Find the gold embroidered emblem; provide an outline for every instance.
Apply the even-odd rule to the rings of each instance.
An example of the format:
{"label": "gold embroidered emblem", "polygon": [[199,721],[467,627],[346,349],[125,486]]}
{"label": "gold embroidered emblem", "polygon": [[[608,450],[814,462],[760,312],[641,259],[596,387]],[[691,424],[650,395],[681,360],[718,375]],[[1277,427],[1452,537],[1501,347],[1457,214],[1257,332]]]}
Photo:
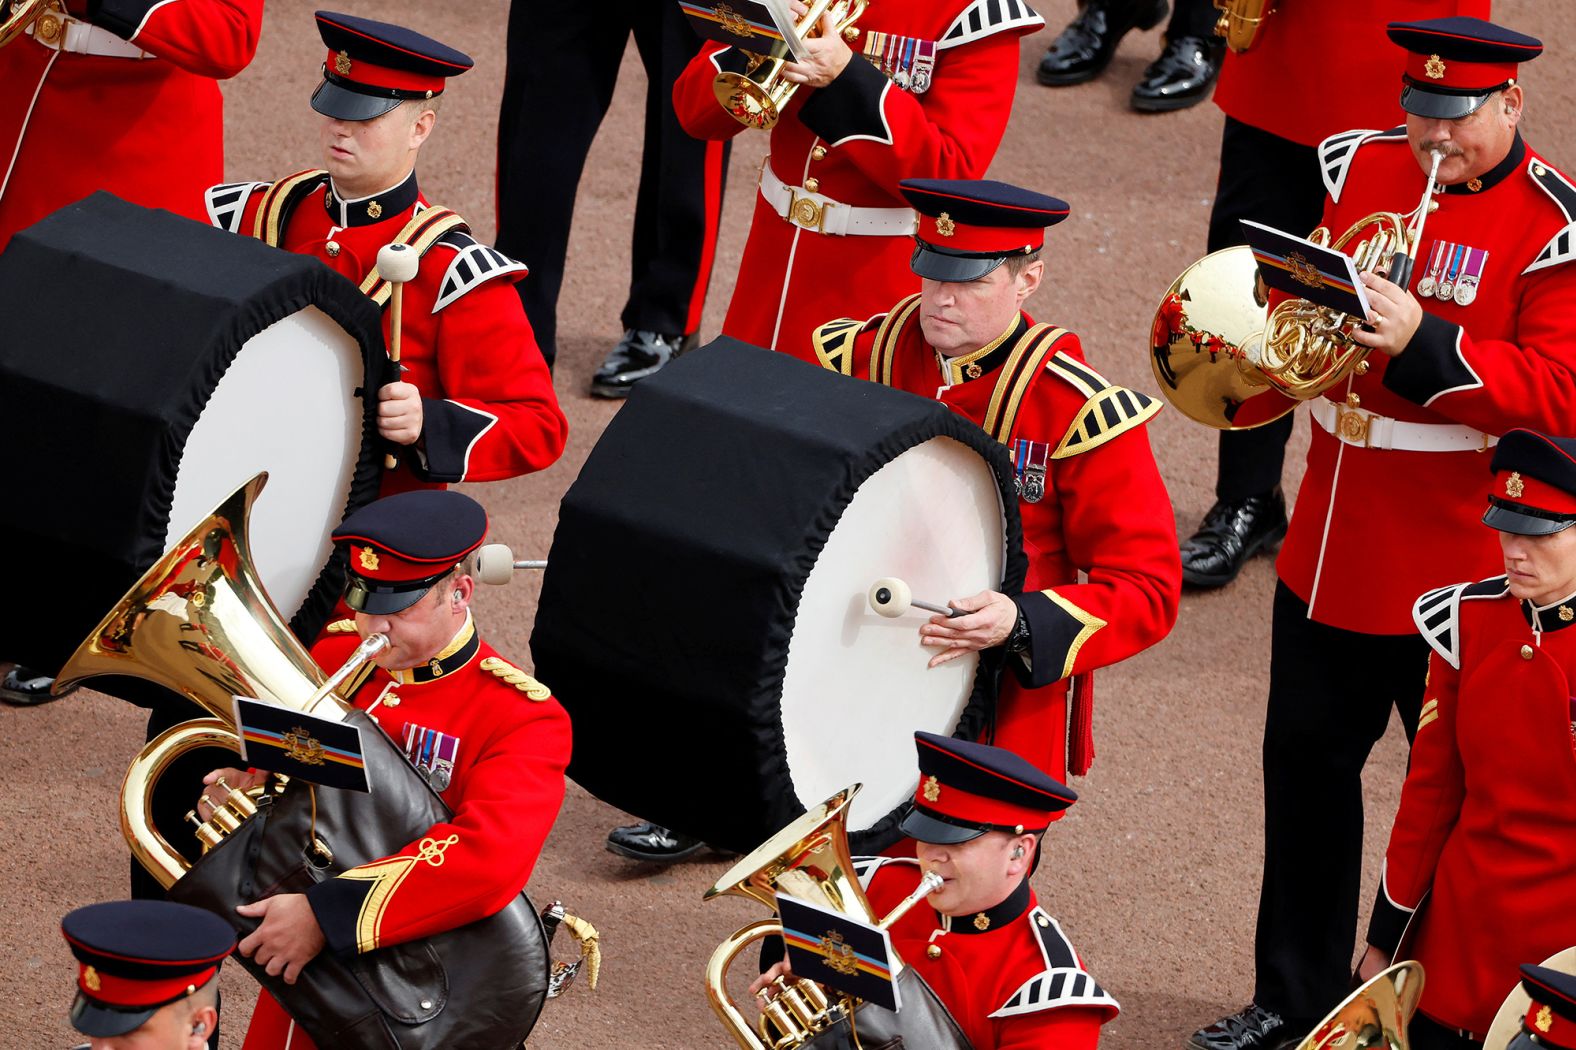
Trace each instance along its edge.
{"label": "gold embroidered emblem", "polygon": [[1552,1013],[1549,1006],[1543,1005],[1537,1014],[1534,1020],[1535,1027],[1542,1033],[1546,1034],[1552,1029]]}
{"label": "gold embroidered emblem", "polygon": [[938,235],[945,237],[950,237],[954,235],[956,227],[956,223],[947,212],[943,211],[937,216],[935,224]]}
{"label": "gold embroidered emblem", "polygon": [[86,988],[91,991],[100,991],[102,982],[94,967],[88,965],[83,972],[83,983]]}
{"label": "gold embroidered emblem", "polygon": [[379,567],[379,560],[375,551],[368,547],[362,547],[359,554],[359,562],[362,568],[369,571],[376,571]]}
{"label": "gold embroidered emblem", "polygon": [[283,735],[283,743],[287,751],[287,757],[304,765],[321,766],[325,764],[325,753],[322,744],[303,727],[298,726]]}
{"label": "gold embroidered emblem", "polygon": [[746,39],[754,36],[754,30],[747,18],[736,12],[728,4],[719,4],[713,8],[713,13],[722,29],[733,35]]}
{"label": "gold embroidered emblem", "polygon": [[855,975],[858,970],[858,961],[853,947],[847,943],[838,931],[833,930],[826,933],[820,940],[819,944],[827,966],[835,972],[846,975]]}
{"label": "gold embroidered emblem", "polygon": [[978,379],[983,372],[977,363],[971,362],[964,369],[965,375],[970,379]]}
{"label": "gold embroidered emblem", "polygon": [[417,859],[425,862],[434,867],[442,866],[445,861],[445,854],[447,849],[458,842],[458,834],[451,834],[445,839],[440,840],[429,837],[424,838],[419,842]]}
{"label": "gold embroidered emblem", "polygon": [[1293,252],[1287,256],[1287,266],[1291,277],[1299,283],[1311,288],[1317,289],[1324,285],[1324,279],[1317,266],[1299,252]]}
{"label": "gold embroidered emblem", "polygon": [[1507,478],[1506,483],[1506,495],[1512,498],[1520,498],[1524,492],[1524,482],[1519,472],[1511,472]]}
{"label": "gold embroidered emblem", "polygon": [[1470,191],[1475,193],[1480,192],[1483,188],[1483,183],[1481,178],[1474,177],[1468,181],[1467,186]]}
{"label": "gold embroidered emblem", "polygon": [[481,669],[490,673],[513,686],[526,695],[528,699],[539,702],[547,700],[551,697],[551,689],[499,657],[485,657],[480,664]]}
{"label": "gold embroidered emblem", "polygon": [[367,204],[367,213],[371,218],[376,219],[381,216],[383,209],[380,203],[375,200]]}
{"label": "gold embroidered emblem", "polygon": [[445,672],[441,663],[436,657],[429,661],[429,670],[434,677],[441,677]]}
{"label": "gold embroidered emblem", "polygon": [[941,792],[939,781],[934,775],[927,777],[924,783],[922,793],[926,801],[934,803],[939,799]]}
{"label": "gold embroidered emblem", "polygon": [[991,924],[990,918],[982,912],[976,915],[973,920],[973,925],[977,930],[982,931],[988,930]]}
{"label": "gold embroidered emblem", "polygon": [[348,76],[352,68],[352,63],[350,58],[345,50],[340,50],[336,55],[334,60],[336,73],[341,76]]}
{"label": "gold embroidered emblem", "polygon": [[1570,622],[1576,618],[1576,611],[1566,604],[1559,607],[1558,615],[1561,621],[1566,622]]}
{"label": "gold embroidered emblem", "polygon": [[334,634],[355,633],[355,624],[353,619],[342,619],[330,623],[326,629],[327,633]]}
{"label": "gold embroidered emblem", "polygon": [[1425,64],[1424,71],[1426,76],[1431,79],[1438,80],[1443,79],[1446,74],[1446,65],[1439,54],[1431,54]]}

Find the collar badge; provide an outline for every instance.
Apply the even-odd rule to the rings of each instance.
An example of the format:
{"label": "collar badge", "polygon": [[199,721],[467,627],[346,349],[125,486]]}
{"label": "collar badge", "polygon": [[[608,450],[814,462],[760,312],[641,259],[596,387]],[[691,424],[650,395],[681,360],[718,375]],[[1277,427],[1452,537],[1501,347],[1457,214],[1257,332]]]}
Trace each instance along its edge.
{"label": "collar badge", "polygon": [[381,204],[374,199],[366,206],[367,213],[371,218],[376,219],[380,217],[383,212]]}
{"label": "collar badge", "polygon": [[973,926],[978,930],[983,932],[989,928],[991,924],[991,920],[985,913],[981,912],[976,915],[973,920]]}

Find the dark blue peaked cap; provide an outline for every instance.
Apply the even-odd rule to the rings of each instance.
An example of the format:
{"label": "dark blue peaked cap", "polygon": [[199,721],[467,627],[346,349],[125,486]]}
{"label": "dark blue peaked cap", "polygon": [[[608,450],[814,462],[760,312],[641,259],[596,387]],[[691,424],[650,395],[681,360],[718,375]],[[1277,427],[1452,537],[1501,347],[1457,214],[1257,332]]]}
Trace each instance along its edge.
{"label": "dark blue peaked cap", "polygon": [[1009,256],[1028,254],[1043,247],[1044,229],[1065,219],[1071,210],[1065,201],[1023,188],[991,180],[908,179],[900,183],[901,192],[918,213],[917,247],[910,264],[917,275],[939,281],[958,282],[975,280],[992,272]]}
{"label": "dark blue peaked cap", "polygon": [[1546,535],[1561,531],[1576,524],[1576,439],[1548,435],[1517,427],[1501,437],[1489,466],[1495,480],[1483,523],[1501,531],[1525,535]]}
{"label": "dark blue peaked cap", "polygon": [[415,603],[434,584],[481,544],[487,532],[487,514],[480,504],[464,494],[448,490],[417,490],[379,499],[351,514],[332,534],[333,541],[348,547],[346,604],[354,610],[379,615],[398,612]]}
{"label": "dark blue peaked cap", "polygon": [[922,732],[915,732],[920,780],[912,808],[900,823],[903,833],[922,842],[946,844],[968,841],[994,829],[1015,834],[1043,831],[1058,814],[1076,801],[1078,793],[1008,749]]}
{"label": "dark blue peaked cap", "polygon": [[1504,88],[1516,78],[1518,63],[1536,58],[1544,50],[1540,40],[1477,18],[1455,16],[1443,18],[1388,24],[1387,33],[1391,40],[1409,52],[1400,104],[1407,112],[1428,118],[1454,119],[1473,113],[1494,91]]}
{"label": "dark blue peaked cap", "polygon": [[[1521,965],[1522,987],[1531,996],[1532,1002],[1526,1021],[1527,1029],[1537,1035],[1540,1046],[1569,1050],[1576,1047],[1576,976],[1539,965]],[[1512,1040],[1510,1047],[1518,1048],[1526,1044]]]}
{"label": "dark blue peaked cap", "polygon": [[412,30],[392,24],[335,12],[318,11],[315,16],[321,37],[329,50],[323,69],[324,80],[312,97],[312,107],[320,113],[343,120],[367,120],[393,109],[405,100],[432,98],[444,90],[446,78],[464,73],[474,65],[470,56]]}

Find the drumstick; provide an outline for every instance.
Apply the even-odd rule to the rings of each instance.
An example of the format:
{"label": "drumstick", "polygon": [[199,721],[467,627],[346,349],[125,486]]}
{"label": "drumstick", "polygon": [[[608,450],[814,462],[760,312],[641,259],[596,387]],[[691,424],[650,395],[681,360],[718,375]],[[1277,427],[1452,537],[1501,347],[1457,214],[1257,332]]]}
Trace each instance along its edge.
{"label": "drumstick", "polygon": [[901,616],[910,606],[950,617],[965,615],[964,610],[915,599],[908,584],[899,578],[887,577],[876,580],[869,590],[868,599],[872,609],[880,615],[890,618]]}
{"label": "drumstick", "polygon": [[[419,256],[411,245],[395,242],[384,246],[378,253],[376,265],[379,273],[391,286],[389,359],[397,365],[400,360],[401,351],[402,299],[403,285],[417,275],[419,267]],[[385,455],[385,469],[394,469],[397,465],[397,458],[392,452]]]}

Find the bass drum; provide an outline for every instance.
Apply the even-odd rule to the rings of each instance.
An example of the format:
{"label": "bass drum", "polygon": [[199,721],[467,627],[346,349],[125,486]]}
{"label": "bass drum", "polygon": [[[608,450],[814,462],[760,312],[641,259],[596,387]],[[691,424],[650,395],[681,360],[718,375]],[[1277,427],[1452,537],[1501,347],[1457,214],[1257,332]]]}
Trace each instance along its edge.
{"label": "bass drum", "polygon": [[97,192],[16,235],[0,260],[0,411],[14,439],[0,444],[0,473],[19,509],[0,520],[0,572],[17,593],[28,595],[29,614],[4,632],[1,656],[53,674],[102,615],[191,525],[253,474],[268,471],[269,497],[251,524],[257,568],[268,592],[304,641],[319,631],[342,587],[329,535],[345,514],[376,496],[379,471],[374,393],[388,373],[379,312],[356,287],[314,260]]}
{"label": "bass drum", "polygon": [[562,503],[532,637],[535,668],[573,717],[576,745],[569,773],[583,787],[612,805],[726,848],[746,850],[852,780],[865,785],[848,818],[856,852],[874,852],[896,838],[894,811],[912,797],[917,782],[914,730],[977,737],[990,720],[998,663],[970,656],[931,670],[917,630],[931,614],[913,608],[892,619],[874,612],[867,596],[878,578],[899,577],[917,598],[937,603],[988,589],[1018,591],[1026,568],[1006,451],[970,422],[931,400],[840,376],[730,339],[720,339],[642,384],[603,435]]}

